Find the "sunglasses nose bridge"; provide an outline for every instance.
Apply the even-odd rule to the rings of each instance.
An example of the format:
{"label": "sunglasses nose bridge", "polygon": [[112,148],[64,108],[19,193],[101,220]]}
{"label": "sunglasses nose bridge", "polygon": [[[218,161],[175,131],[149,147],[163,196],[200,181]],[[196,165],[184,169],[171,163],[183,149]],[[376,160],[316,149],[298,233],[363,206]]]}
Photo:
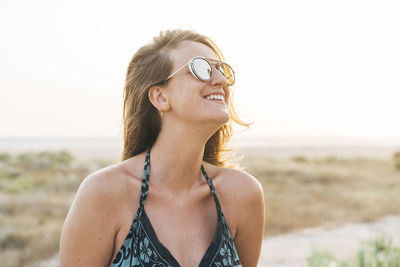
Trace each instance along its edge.
{"label": "sunglasses nose bridge", "polygon": [[227,85],[228,83],[228,81],[223,73],[222,74],[220,70],[219,72],[218,65],[218,63],[215,63],[211,64],[213,69],[212,70],[212,75],[211,80],[217,79],[217,81],[223,80]]}

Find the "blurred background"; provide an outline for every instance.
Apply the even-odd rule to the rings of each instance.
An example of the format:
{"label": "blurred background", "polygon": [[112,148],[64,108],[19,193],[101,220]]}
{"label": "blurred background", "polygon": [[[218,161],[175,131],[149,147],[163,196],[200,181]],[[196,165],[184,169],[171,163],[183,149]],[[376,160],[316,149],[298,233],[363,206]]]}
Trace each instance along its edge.
{"label": "blurred background", "polygon": [[0,0],[0,261],[2,266],[58,266],[58,251],[60,231],[69,207],[82,180],[93,171],[117,162],[122,151],[122,93],[127,66],[136,50],[164,30],[176,28],[190,29],[211,37],[223,51],[227,62],[236,70],[235,103],[240,119],[255,123],[248,129],[236,126],[231,144],[242,157],[239,163],[263,185],[265,196],[266,226],[259,266],[353,266],[365,262],[386,262],[390,267],[400,263],[400,104],[400,34],[400,5],[398,1],[227,1],[147,1],[28,1]]}

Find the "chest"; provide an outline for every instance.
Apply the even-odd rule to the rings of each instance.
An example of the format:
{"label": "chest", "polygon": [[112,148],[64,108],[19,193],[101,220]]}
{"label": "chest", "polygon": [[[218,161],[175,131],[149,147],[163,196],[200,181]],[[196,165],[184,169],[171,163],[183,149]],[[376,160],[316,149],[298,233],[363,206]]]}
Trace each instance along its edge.
{"label": "chest", "polygon": [[[207,186],[204,191],[205,192],[185,201],[165,198],[154,189],[148,195],[144,208],[146,229],[152,237],[150,242],[158,243],[165,247],[162,251],[170,253],[172,258],[178,262],[180,266],[198,266],[201,261],[215,239],[218,223],[218,216],[216,203]],[[231,209],[228,203],[224,200],[223,193],[219,193],[218,198],[226,219],[227,224],[234,239],[236,231]],[[116,240],[115,254],[129,231],[132,221],[128,220],[133,217],[134,214],[129,214],[124,221],[123,226]],[[137,204],[135,211],[139,208]],[[217,192],[221,191],[216,187]],[[127,214],[130,213],[127,207]],[[128,202],[137,202],[133,200]],[[132,211],[132,205],[129,209]]]}
{"label": "chest", "polygon": [[161,206],[152,204],[152,202],[146,203],[145,212],[148,219],[148,223],[154,232],[154,238],[158,240],[161,244],[165,246],[175,259],[179,262],[181,266],[198,266],[203,256],[207,250],[216,234],[218,215],[214,202],[212,200],[205,203],[194,205],[189,205],[186,207],[176,207],[166,204]]}

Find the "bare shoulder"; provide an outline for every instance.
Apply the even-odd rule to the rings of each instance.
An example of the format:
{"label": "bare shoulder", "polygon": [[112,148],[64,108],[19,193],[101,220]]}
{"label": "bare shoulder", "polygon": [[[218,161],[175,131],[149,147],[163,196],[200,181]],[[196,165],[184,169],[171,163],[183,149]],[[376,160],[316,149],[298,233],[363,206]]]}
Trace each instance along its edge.
{"label": "bare shoulder", "polygon": [[264,192],[261,183],[254,176],[243,170],[228,168],[219,168],[221,180],[218,184],[222,189],[224,202],[229,212],[229,216],[232,221],[234,233],[232,233],[242,266],[257,266],[258,261],[261,251],[261,247],[264,234],[265,220]]}
{"label": "bare shoulder", "polygon": [[61,234],[60,245],[60,258],[61,266],[108,266],[112,256],[114,248],[115,238],[119,230],[121,223],[121,205],[126,199],[129,194],[134,179],[127,179],[127,175],[119,162],[113,165],[99,170],[87,176],[81,183],[65,220]]}
{"label": "bare shoulder", "polygon": [[234,186],[238,192],[237,193],[241,192],[245,193],[242,195],[248,195],[248,193],[258,193],[262,192],[262,188],[261,184],[258,180],[257,178],[245,171],[239,169],[227,168],[223,168],[224,174],[227,180],[228,179],[232,180]]}
{"label": "bare shoulder", "polygon": [[264,198],[263,197],[263,189],[261,183],[254,176],[243,170],[223,167],[219,167],[212,165],[216,168],[215,173],[220,177],[218,183],[222,190],[224,195],[231,195],[237,200],[244,204],[249,202],[256,201],[260,201],[260,197]]}
{"label": "bare shoulder", "polygon": [[101,201],[109,201],[113,202],[118,201],[122,198],[129,192],[129,188],[135,180],[131,179],[128,174],[123,167],[122,163],[116,163],[116,164],[100,169],[92,173],[85,178],[82,182],[78,190],[77,194],[83,195],[87,195],[101,199],[104,199]]}
{"label": "bare shoulder", "polygon": [[116,210],[115,207],[119,205],[125,198],[129,194],[129,190],[133,183],[133,179],[128,179],[128,175],[124,171],[120,163],[119,163],[103,168],[92,173],[85,178],[80,185],[73,202],[87,200],[90,204],[103,208],[97,212],[109,212],[112,210]]}

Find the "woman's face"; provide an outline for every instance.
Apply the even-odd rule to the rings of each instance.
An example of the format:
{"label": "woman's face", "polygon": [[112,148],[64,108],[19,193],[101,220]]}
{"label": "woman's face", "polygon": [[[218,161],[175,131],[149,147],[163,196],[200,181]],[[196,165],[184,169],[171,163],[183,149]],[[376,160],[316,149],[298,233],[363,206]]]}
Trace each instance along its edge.
{"label": "woman's face", "polygon": [[[228,105],[230,100],[230,91],[225,78],[216,68],[212,63],[212,77],[210,81],[203,81],[199,80],[191,74],[188,65],[178,72],[170,79],[165,91],[171,108],[170,112],[179,119],[185,120],[187,122],[192,122],[196,124],[201,123],[215,123],[221,126],[225,123],[229,121]],[[170,58],[173,63],[172,73],[188,63],[190,59],[196,56],[200,56],[212,59],[218,59],[211,48],[199,42],[187,41],[183,41],[174,49],[170,53]],[[224,101],[216,100],[209,100],[205,97],[211,94],[224,94]]]}

